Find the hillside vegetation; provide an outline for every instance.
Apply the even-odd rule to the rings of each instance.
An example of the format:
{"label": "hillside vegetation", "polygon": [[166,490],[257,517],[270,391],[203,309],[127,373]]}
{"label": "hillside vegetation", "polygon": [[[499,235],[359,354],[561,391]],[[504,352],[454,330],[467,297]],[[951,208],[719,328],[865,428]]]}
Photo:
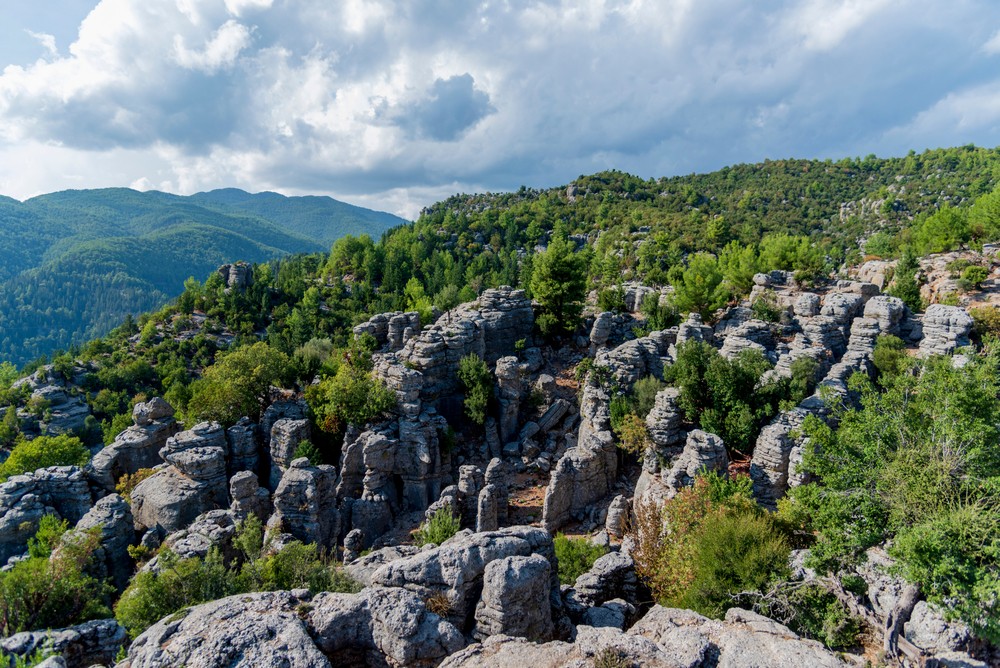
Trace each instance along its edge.
{"label": "hillside vegetation", "polygon": [[405,221],[397,217],[352,206],[324,197],[290,198],[274,193],[251,194],[232,189],[185,197],[156,192],[142,193],[126,189],[58,192],[21,202],[0,198],[0,251],[6,259],[0,265],[0,359],[18,364],[106,333],[126,316],[158,308],[179,293],[184,278],[203,275],[226,262],[238,260],[261,262],[286,254],[321,251],[344,234],[378,234]]}

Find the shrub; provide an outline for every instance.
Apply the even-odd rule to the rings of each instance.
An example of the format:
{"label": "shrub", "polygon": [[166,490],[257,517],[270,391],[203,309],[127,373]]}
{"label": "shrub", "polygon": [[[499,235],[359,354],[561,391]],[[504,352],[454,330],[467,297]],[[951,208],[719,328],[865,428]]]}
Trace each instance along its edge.
{"label": "shrub", "polygon": [[797,404],[812,394],[816,385],[817,374],[819,370],[819,362],[812,357],[804,356],[794,360],[791,365],[791,377],[789,381],[789,397],[792,402]]}
{"label": "shrub", "polygon": [[974,332],[981,338],[988,334],[995,336],[1000,336],[1000,309],[992,305],[978,307],[969,309],[968,313],[974,319]]}
{"label": "shrub", "polygon": [[963,291],[967,292],[976,289],[980,289],[982,282],[988,278],[989,274],[987,268],[976,265],[965,268],[958,282],[959,288]]}
{"label": "shrub", "polygon": [[380,381],[373,377],[363,362],[354,364],[345,362],[339,364],[333,375],[323,378],[318,384],[312,385],[306,390],[306,398],[316,418],[318,426],[324,431],[335,434],[340,433],[350,424],[361,426],[383,415],[396,406],[396,395]]}
{"label": "shrub", "polygon": [[646,319],[645,324],[647,331],[660,331],[679,324],[680,318],[676,308],[669,302],[661,302],[661,295],[657,293],[651,293],[644,296],[639,309]]}
{"label": "shrub", "polygon": [[596,560],[608,552],[604,547],[592,543],[585,538],[573,539],[559,532],[553,540],[558,566],[558,575],[561,584],[573,585],[578,577],[590,570]]}
{"label": "shrub", "polygon": [[201,378],[192,384],[188,411],[192,417],[201,420],[217,420],[225,426],[233,424],[243,416],[247,416],[255,420],[259,418],[265,397],[270,387],[287,380],[292,364],[288,356],[261,341],[220,355],[216,363],[208,367]]}
{"label": "shrub", "polygon": [[132,492],[139,483],[153,475],[156,471],[150,467],[137,470],[134,474],[126,474],[121,477],[115,487],[116,492],[126,499],[127,501],[131,502],[130,496]]}
{"label": "shrub", "polygon": [[0,465],[0,483],[11,476],[35,471],[35,470],[52,466],[83,466],[90,458],[90,453],[82,444],[79,438],[66,435],[57,436],[41,436],[31,440],[18,439],[8,459]]}
{"label": "shrub", "polygon": [[896,336],[883,334],[877,338],[872,357],[873,363],[879,372],[880,376],[890,378],[899,374],[906,368],[909,359],[905,349],[905,342]]}
{"label": "shrub", "polygon": [[[109,611],[105,604],[111,590],[109,586],[86,573],[94,551],[99,545],[99,529],[78,533],[74,540],[63,543],[61,539],[68,524],[51,517],[42,519],[35,537],[29,543],[29,557],[15,564],[10,570],[0,573],[0,636],[6,637],[22,631],[50,628],[61,628],[89,620],[107,616]],[[58,544],[61,549],[53,551]]]}
{"label": "shrub", "polygon": [[618,437],[618,447],[627,452],[634,455],[642,455],[650,444],[650,440],[648,430],[644,420],[632,412],[623,418],[618,425],[616,433]]}
{"label": "shrub", "polygon": [[465,397],[464,406],[466,415],[477,424],[482,425],[485,421],[489,399],[492,393],[493,384],[492,375],[485,361],[481,359],[473,352],[460,359],[457,375],[465,390]]}
{"label": "shrub", "polygon": [[645,419],[653,407],[657,393],[666,387],[665,383],[654,376],[650,375],[638,380],[634,385],[632,391],[632,398],[635,414],[641,418]]}
{"label": "shrub", "polygon": [[292,459],[304,457],[308,459],[311,465],[316,466],[324,463],[324,459],[322,454],[318,447],[308,440],[303,440],[297,446]]}
{"label": "shrub", "polygon": [[611,288],[605,289],[600,291],[597,296],[597,306],[600,311],[612,311],[624,313],[628,311],[625,301],[625,294],[623,289],[619,285]]}
{"label": "shrub", "polygon": [[440,508],[431,517],[423,523],[413,535],[414,544],[418,546],[429,544],[439,545],[456,534],[460,529],[460,520],[448,508]]}
{"label": "shrub", "polygon": [[776,294],[771,290],[767,290],[751,303],[751,312],[754,318],[765,321],[775,323],[780,321],[782,310],[778,302]]}

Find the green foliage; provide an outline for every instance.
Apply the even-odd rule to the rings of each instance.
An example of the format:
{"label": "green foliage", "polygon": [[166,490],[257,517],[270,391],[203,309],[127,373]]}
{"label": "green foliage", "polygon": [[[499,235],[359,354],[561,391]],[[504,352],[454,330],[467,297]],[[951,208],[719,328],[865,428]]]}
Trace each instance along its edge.
{"label": "green foliage", "polygon": [[[29,542],[29,558],[18,562],[9,570],[0,573],[0,634],[6,637],[22,631],[52,628],[61,628],[92,619],[106,617],[109,613],[106,604],[111,588],[88,574],[87,569],[94,551],[99,545],[99,529],[79,533],[72,541],[60,541],[68,524],[49,516],[43,519],[34,539]],[[52,552],[59,543],[62,547],[56,552]]]}
{"label": "green foliage", "polygon": [[440,508],[413,533],[414,545],[421,546],[429,544],[439,545],[456,534],[461,528],[459,519],[448,508]]}
{"label": "green foliage", "polygon": [[310,386],[306,391],[306,398],[322,431],[335,434],[342,432],[348,424],[363,425],[387,413],[396,406],[396,395],[373,376],[369,368],[370,356],[366,361],[359,354],[355,359],[338,363],[334,373],[323,378],[318,384]]}
{"label": "green foliage", "polygon": [[645,324],[647,331],[662,331],[680,323],[680,318],[674,305],[666,301],[661,302],[660,295],[656,293],[644,295],[640,308],[641,312],[646,318]]}
{"label": "green foliage", "polygon": [[753,286],[753,276],[761,270],[757,254],[757,248],[753,245],[744,245],[737,241],[732,241],[723,248],[719,254],[719,264],[726,284],[731,295],[735,297],[740,297],[749,294]]}
{"label": "green foliage", "polygon": [[988,278],[989,274],[987,269],[977,265],[973,265],[964,269],[958,283],[960,290],[967,292],[975,289],[977,290],[981,288],[981,284]]}
{"label": "green foliage", "polygon": [[0,421],[0,447],[9,448],[13,446],[20,432],[20,422],[14,406],[8,406],[4,412],[2,421]]}
{"label": "green foliage", "polygon": [[556,534],[553,540],[558,567],[559,583],[572,586],[578,577],[590,570],[596,560],[608,552],[605,547],[592,543],[586,538],[571,538],[560,532]]}
{"label": "green foliage", "polygon": [[292,459],[304,457],[308,459],[311,465],[316,466],[324,463],[324,458],[318,447],[308,440],[303,440],[297,446]]}
{"label": "green foliage", "polygon": [[754,591],[765,592],[773,582],[782,580],[787,574],[787,561],[790,549],[782,532],[771,516],[757,506],[752,497],[752,483],[749,478],[727,481],[716,474],[697,477],[693,487],[683,489],[662,508],[648,505],[638,507],[636,523],[632,533],[637,545],[633,553],[638,574],[650,588],[657,602],[670,607],[689,608],[719,618],[732,604],[736,594]]}
{"label": "green foliage", "polygon": [[768,322],[776,323],[780,321],[782,310],[780,306],[776,295],[773,290],[767,290],[754,300],[751,304],[751,312],[754,318]]}
{"label": "green foliage", "polygon": [[785,383],[776,379],[761,385],[761,378],[771,366],[760,352],[746,349],[730,361],[723,357],[716,349],[704,342],[692,340],[684,343],[677,349],[677,362],[664,371],[664,380],[680,389],[678,404],[688,420],[721,437],[729,449],[742,452],[750,452],[762,425],[777,412],[780,402],[788,397],[788,389]]}
{"label": "green foliage", "polygon": [[79,438],[66,435],[57,436],[41,436],[31,440],[18,439],[8,459],[0,465],[0,483],[12,476],[52,466],[83,466],[90,458],[90,453],[81,443]]}
{"label": "green foliage", "polygon": [[790,368],[791,376],[789,383],[789,400],[796,405],[812,394],[816,386],[818,373],[820,368],[819,362],[812,357],[805,356],[797,358],[793,361]]}
{"label": "green foliage", "polygon": [[584,254],[575,252],[573,245],[564,234],[555,234],[544,252],[535,256],[533,262],[533,270],[530,281],[531,292],[539,304],[539,313],[536,317],[536,322],[543,335],[551,337],[575,331],[583,307],[582,303],[586,293],[586,258]]}
{"label": "green foliage", "polygon": [[280,385],[288,380],[288,371],[291,365],[288,356],[261,341],[220,355],[215,364],[206,369],[202,378],[193,383],[191,389],[192,395],[188,405],[188,414],[199,420],[215,420],[227,427],[245,416],[258,420],[268,391],[272,385]]}
{"label": "green foliage", "polygon": [[878,336],[872,356],[872,361],[884,381],[898,375],[907,368],[909,358],[906,353],[905,342],[893,335],[883,334]]}
{"label": "green foliage", "polygon": [[597,306],[600,311],[613,311],[623,313],[628,310],[626,306],[624,290],[619,285],[614,287],[605,289],[598,292],[597,299]]}
{"label": "green foliage", "polygon": [[920,255],[945,252],[956,249],[969,240],[970,232],[966,212],[946,205],[915,226],[913,232],[913,237],[916,250]]}
{"label": "green foliage", "polygon": [[898,297],[914,312],[923,311],[923,304],[920,292],[920,286],[916,277],[919,267],[916,257],[910,249],[906,247],[896,267],[893,282],[886,291],[887,294]]}
{"label": "green foliage", "polygon": [[675,290],[673,300],[678,310],[687,313],[696,312],[707,322],[712,322],[716,310],[722,307],[729,299],[729,293],[723,282],[723,275],[715,257],[706,253],[698,253],[688,258],[687,268],[676,266],[669,271],[669,279]]}
{"label": "green foliage", "polygon": [[897,252],[895,241],[893,236],[883,231],[879,231],[869,237],[865,244],[865,254],[876,256],[885,259],[893,258]]}
{"label": "green foliage", "polygon": [[466,416],[476,424],[482,425],[485,421],[489,399],[492,393],[493,385],[492,375],[486,363],[473,352],[460,359],[457,375],[465,391],[464,407]]}
{"label": "green foliage", "polygon": [[941,603],[947,617],[961,619],[986,639],[999,639],[1000,544],[998,540],[996,491],[1000,482],[1000,456],[994,444],[1000,439],[1000,381],[994,357],[977,356],[961,369],[953,368],[948,358],[931,358],[920,363],[919,374],[902,373],[883,378],[883,392],[860,374],[851,380],[851,388],[860,395],[860,408],[837,412],[840,427],[834,430],[820,420],[807,420],[804,430],[816,445],[804,464],[820,481],[793,491],[793,500],[801,504],[819,538],[811,550],[812,565],[824,572],[837,570],[858,560],[868,547],[889,541],[900,572],[920,587],[930,601]]}
{"label": "green foliage", "polygon": [[636,415],[643,419],[648,415],[655,402],[656,394],[661,390],[665,388],[666,384],[654,376],[650,375],[636,381],[632,389],[632,404]]}
{"label": "green foliage", "polygon": [[974,331],[980,339],[988,335],[996,337],[1000,335],[1000,309],[992,305],[985,305],[968,309],[969,315],[973,318],[974,324]]}
{"label": "green foliage", "polygon": [[432,311],[433,305],[430,298],[426,295],[424,287],[420,280],[415,277],[411,277],[404,288],[404,293],[406,301],[406,310],[419,312],[421,324],[425,326],[432,322]]}
{"label": "green foliage", "polygon": [[237,527],[234,543],[243,558],[226,564],[219,551],[213,548],[204,559],[194,558],[182,559],[168,549],[162,549],[157,556],[159,572],[143,571],[136,575],[115,606],[115,616],[133,638],[157,621],[193,605],[239,593],[307,588],[314,593],[322,591],[352,593],[360,591],[360,585],[344,573],[337,565],[322,558],[316,545],[293,541],[276,552],[268,552],[261,521],[252,515]]}

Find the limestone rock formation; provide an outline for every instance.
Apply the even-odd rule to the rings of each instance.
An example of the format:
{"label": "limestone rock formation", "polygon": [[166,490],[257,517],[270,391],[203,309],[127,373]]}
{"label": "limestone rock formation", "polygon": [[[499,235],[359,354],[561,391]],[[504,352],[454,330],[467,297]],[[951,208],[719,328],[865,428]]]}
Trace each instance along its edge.
{"label": "limestone rock formation", "polygon": [[498,422],[499,436],[502,443],[507,443],[515,438],[518,430],[518,420],[522,388],[520,364],[516,356],[501,357],[496,363],[495,374],[497,380],[496,393],[499,406],[499,418]]}
{"label": "limestone rock formation", "polygon": [[973,326],[973,319],[964,309],[954,306],[948,306],[940,304],[934,304],[928,307],[922,318],[923,338],[920,342],[919,347],[921,356],[940,355],[947,355],[953,353],[957,348],[970,345],[969,335]]}
{"label": "limestone rock formation", "polygon": [[268,521],[268,528],[281,533],[286,533],[306,543],[314,543],[329,550],[335,549],[340,532],[340,514],[337,508],[336,483],[337,475],[335,468],[327,465],[311,466],[307,458],[300,458],[293,461],[283,476],[274,494],[274,513]]}
{"label": "limestone rock formation", "polygon": [[126,642],[126,630],[113,619],[91,621],[75,626],[63,629],[22,632],[0,640],[0,650],[10,655],[27,658],[35,652],[52,652],[63,661],[66,668],[84,668],[95,665],[113,665],[120,648]]}
{"label": "limestone rock formation", "polygon": [[722,439],[713,434],[696,429],[688,433],[687,440],[681,455],[673,463],[670,470],[663,475],[664,483],[675,491],[693,484],[695,476],[703,470],[725,472],[729,464],[729,458]]}
{"label": "limestone rock formation", "polygon": [[242,471],[232,476],[229,483],[230,495],[232,499],[230,510],[237,521],[243,521],[251,514],[255,515],[264,523],[271,514],[271,501],[268,489],[260,487],[257,476],[250,471]]}
{"label": "limestone rock formation", "polygon": [[112,494],[102,498],[84,515],[64,540],[72,540],[71,536],[77,532],[95,529],[99,532],[99,543],[91,562],[99,578],[108,578],[120,593],[124,590],[133,574],[134,562],[127,549],[136,542],[133,516],[129,504],[120,495]]}
{"label": "limestone rock formation", "polygon": [[41,517],[52,514],[75,525],[88,511],[93,503],[85,472],[77,467],[51,467],[26,474],[13,476],[0,485],[0,564],[5,563],[9,558],[26,552],[27,540],[35,535]]}
{"label": "limestone rock formation", "polygon": [[553,625],[550,602],[552,576],[550,563],[545,557],[535,554],[528,556],[512,556],[490,561],[484,570],[482,595],[475,611],[476,627],[472,635],[480,639],[493,635],[501,634],[526,638],[530,640],[543,641],[550,639],[553,631]]}
{"label": "limestone rock formation", "polygon": [[309,440],[311,432],[310,423],[305,419],[294,419],[282,418],[274,422],[270,430],[270,474],[269,485],[271,489],[275,489],[281,480],[282,476],[295,456],[295,452],[301,442]]}
{"label": "limestone rock formation", "polygon": [[224,432],[218,423],[203,422],[170,438],[160,454],[169,465],[137,485],[130,497],[137,530],[152,528],[168,533],[184,528],[199,515],[209,510],[227,507],[229,503],[226,473],[226,453],[227,445]]}
{"label": "limestone rock formation", "polygon": [[180,431],[180,425],[173,419],[174,409],[163,399],[155,397],[148,402],[136,404],[133,410],[134,425],[129,427],[119,434],[112,443],[96,453],[87,467],[90,478],[107,492],[113,492],[119,479],[126,474],[134,474],[140,469],[154,468],[163,462],[160,453],[168,439]]}

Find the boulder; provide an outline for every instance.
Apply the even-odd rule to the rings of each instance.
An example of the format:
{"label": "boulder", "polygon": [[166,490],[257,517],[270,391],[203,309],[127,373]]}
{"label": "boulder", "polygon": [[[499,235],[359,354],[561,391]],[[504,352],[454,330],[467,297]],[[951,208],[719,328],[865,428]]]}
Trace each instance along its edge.
{"label": "boulder", "polygon": [[306,458],[299,458],[290,463],[274,493],[274,511],[267,525],[270,530],[289,534],[305,543],[314,543],[328,550],[335,549],[340,532],[340,513],[337,507],[336,485],[337,473],[334,467],[326,465],[313,467]]}
{"label": "boulder", "polygon": [[713,434],[696,429],[688,433],[687,440],[682,452],[674,462],[669,471],[662,476],[665,484],[676,492],[682,488],[693,485],[695,476],[705,470],[726,473],[729,463],[728,454],[721,438]]}
{"label": "boulder", "polygon": [[552,577],[550,562],[542,555],[534,554],[529,556],[511,556],[489,562],[484,571],[482,595],[475,611],[476,626],[472,635],[479,639],[498,634],[522,637],[537,641],[544,641],[552,638],[553,626],[550,602]]}
{"label": "boulder", "polygon": [[927,308],[922,318],[923,332],[923,338],[919,345],[920,356],[952,354],[957,348],[967,346],[971,343],[969,337],[974,324],[972,317],[961,307],[933,304]]}
{"label": "boulder", "polygon": [[108,578],[119,592],[124,591],[133,575],[134,561],[128,552],[128,547],[136,543],[136,536],[131,508],[124,498],[115,493],[102,498],[81,518],[72,532],[64,536],[64,540],[72,540],[71,536],[80,532],[97,531],[99,536],[98,547],[92,557],[96,576],[102,579]]}
{"label": "boulder", "polygon": [[44,652],[51,651],[64,662],[62,664],[68,668],[84,668],[95,665],[112,665],[120,649],[126,640],[126,630],[113,619],[92,620],[76,626],[60,629],[22,632],[0,640],[0,654],[4,653],[26,658],[36,651]]}
{"label": "boulder", "polygon": [[283,474],[295,456],[296,449],[302,441],[309,440],[311,432],[310,423],[305,419],[293,419],[283,418],[274,422],[270,430],[270,488],[275,489],[281,480]]}

